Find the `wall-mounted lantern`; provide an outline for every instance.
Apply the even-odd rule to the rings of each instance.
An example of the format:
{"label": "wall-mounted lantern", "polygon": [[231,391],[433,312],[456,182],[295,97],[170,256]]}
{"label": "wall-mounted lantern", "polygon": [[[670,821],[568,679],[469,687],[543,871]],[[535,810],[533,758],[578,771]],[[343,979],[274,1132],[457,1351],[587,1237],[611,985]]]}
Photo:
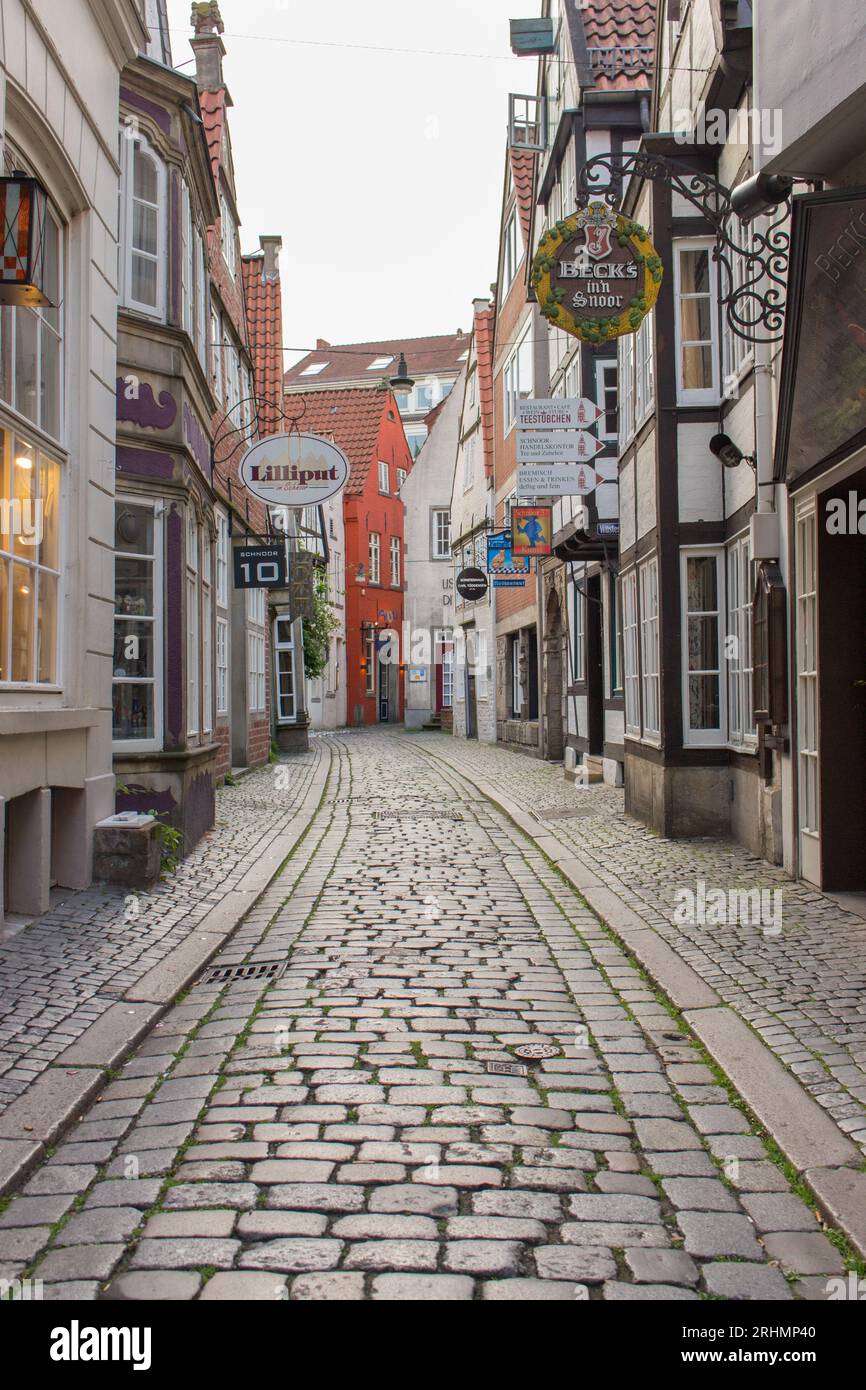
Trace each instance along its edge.
{"label": "wall-mounted lantern", "polygon": [[17,171],[10,177],[0,178],[0,227],[2,231],[2,252],[0,256],[0,304],[24,307],[54,307],[44,292],[44,281],[48,195],[37,179]]}

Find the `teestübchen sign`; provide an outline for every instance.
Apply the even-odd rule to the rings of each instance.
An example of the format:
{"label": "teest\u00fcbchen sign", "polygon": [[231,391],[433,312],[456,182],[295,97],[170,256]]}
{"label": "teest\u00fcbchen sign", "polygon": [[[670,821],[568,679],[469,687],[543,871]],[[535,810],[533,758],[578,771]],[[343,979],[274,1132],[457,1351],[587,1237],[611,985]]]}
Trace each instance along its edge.
{"label": "teest\u00fcbchen sign", "polygon": [[604,413],[595,402],[587,397],[577,398],[543,399],[518,399],[516,422],[518,429],[539,430],[567,430],[572,429],[587,430],[592,428]]}
{"label": "teest\u00fcbchen sign", "polygon": [[270,506],[299,508],[317,505],[341,492],[349,475],[349,462],[344,452],[331,442],[317,435],[302,433],[290,433],[267,437],[256,444],[243,456],[240,467],[240,477],[247,490]]}
{"label": "teest\u00fcbchen sign", "polygon": [[644,227],[610,208],[605,202],[597,201],[553,225],[541,239],[533,264],[532,281],[542,314],[559,329],[594,345],[622,335],[636,332],[658,298],[663,272],[661,261]]}

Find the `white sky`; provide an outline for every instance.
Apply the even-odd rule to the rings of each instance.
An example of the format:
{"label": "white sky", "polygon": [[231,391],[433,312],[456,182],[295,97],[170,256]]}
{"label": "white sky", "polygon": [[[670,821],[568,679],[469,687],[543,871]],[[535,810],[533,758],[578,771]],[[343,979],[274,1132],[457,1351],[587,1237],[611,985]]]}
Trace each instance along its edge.
{"label": "white sky", "polygon": [[[471,327],[471,300],[486,295],[495,276],[507,125],[507,93],[535,91],[535,61],[510,55],[508,19],[524,11],[509,0],[374,0],[221,0],[227,54],[223,71],[234,103],[230,118],[245,253],[258,249],[258,234],[281,234],[286,346],[314,347],[318,336],[336,343],[453,332]],[[179,67],[189,60],[190,0],[168,0],[173,60]],[[425,50],[423,55],[353,49],[350,44]],[[480,55],[485,57],[432,56],[429,50]],[[524,8],[529,15],[539,10],[535,0]],[[286,352],[287,366],[301,354]]]}

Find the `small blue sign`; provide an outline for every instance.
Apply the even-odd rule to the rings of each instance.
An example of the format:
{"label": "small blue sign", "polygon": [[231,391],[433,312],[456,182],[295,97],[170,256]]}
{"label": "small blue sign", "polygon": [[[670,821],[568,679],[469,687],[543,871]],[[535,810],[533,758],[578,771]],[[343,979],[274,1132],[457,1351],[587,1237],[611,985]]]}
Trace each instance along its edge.
{"label": "small blue sign", "polygon": [[[515,557],[512,552],[512,535],[510,529],[487,535],[487,567],[488,573],[501,575],[529,573],[529,562],[528,557],[519,556]],[[497,584],[494,579],[494,586],[503,587]]]}

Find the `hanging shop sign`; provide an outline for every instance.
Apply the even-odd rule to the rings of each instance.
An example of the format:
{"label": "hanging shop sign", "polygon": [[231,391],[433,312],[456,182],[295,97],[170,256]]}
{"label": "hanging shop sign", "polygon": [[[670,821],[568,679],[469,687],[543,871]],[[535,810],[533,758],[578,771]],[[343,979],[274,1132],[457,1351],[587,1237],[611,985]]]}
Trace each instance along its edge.
{"label": "hanging shop sign", "polygon": [[271,546],[237,546],[233,551],[234,569],[234,588],[239,589],[284,589],[288,580],[288,572],[286,552],[284,543]]}
{"label": "hanging shop sign", "polygon": [[[487,535],[487,572],[494,575],[508,575],[525,574],[529,572],[529,560],[522,556],[514,556],[512,548],[512,534],[509,529]],[[495,579],[493,587],[499,587]]]}
{"label": "hanging shop sign", "polygon": [[463,569],[458,575],[456,581],[456,588],[459,595],[467,601],[473,601],[485,598],[488,588],[487,578],[483,571],[474,567]]}
{"label": "hanging shop sign", "polygon": [[315,434],[291,433],[267,437],[256,444],[244,455],[240,467],[240,479],[251,493],[271,506],[304,507],[317,505],[338,494],[346,483],[349,473],[349,462],[342,450],[329,441]]}
{"label": "hanging shop sign", "polygon": [[563,430],[546,432],[522,432],[518,434],[516,456],[518,464],[537,463],[551,463],[588,462],[604,449],[605,445],[585,430]]}
{"label": "hanging shop sign", "polygon": [[604,477],[593,469],[580,465],[552,465],[538,464],[517,468],[517,490],[520,496],[535,497],[585,496],[594,491],[598,483],[605,481]]}
{"label": "hanging shop sign", "polygon": [[519,429],[542,430],[591,429],[604,413],[594,401],[584,397],[580,398],[518,400],[516,423]]}
{"label": "hanging shop sign", "polygon": [[610,208],[607,204],[597,201],[555,224],[542,237],[533,263],[532,280],[542,313],[558,329],[595,345],[636,331],[657,300],[663,275],[662,263],[644,227]]}
{"label": "hanging shop sign", "polygon": [[527,557],[548,555],[552,553],[552,507],[514,506],[511,511],[512,527],[512,550],[515,555],[523,555]]}
{"label": "hanging shop sign", "polygon": [[506,578],[494,578],[493,583],[493,588],[524,588],[526,585],[526,579],[517,577],[510,577]]}

